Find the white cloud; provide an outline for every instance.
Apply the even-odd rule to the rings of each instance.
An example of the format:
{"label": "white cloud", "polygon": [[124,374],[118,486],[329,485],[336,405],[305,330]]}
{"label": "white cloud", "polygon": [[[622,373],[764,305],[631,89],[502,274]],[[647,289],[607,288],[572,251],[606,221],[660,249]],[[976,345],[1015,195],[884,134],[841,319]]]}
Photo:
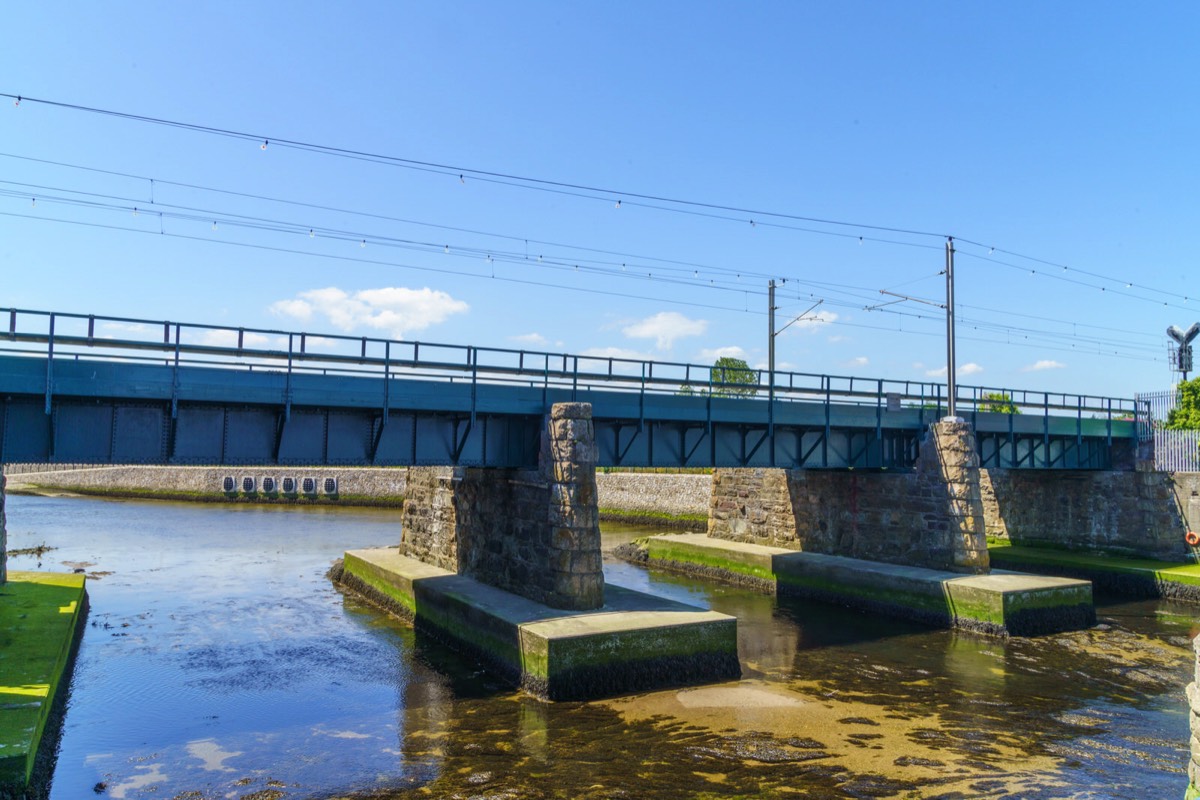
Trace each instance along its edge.
{"label": "white cloud", "polygon": [[288,300],[281,300],[274,303],[269,307],[270,312],[279,316],[288,316],[303,321],[307,321],[311,319],[313,311],[313,306],[304,300],[294,299]]}
{"label": "white cloud", "polygon": [[651,338],[656,340],[656,347],[661,350],[669,350],[676,339],[704,334],[708,325],[708,321],[690,319],[677,312],[661,312],[623,328],[623,333],[630,338]]}
{"label": "white cloud", "polygon": [[446,293],[428,288],[412,289],[401,287],[387,287],[357,291],[351,294],[334,286],[302,292],[295,298],[278,301],[270,306],[271,313],[309,321],[316,313],[326,318],[336,327],[348,331],[363,327],[384,331],[396,338],[402,338],[408,333],[419,331],[441,322],[453,314],[466,312],[469,308],[466,302],[455,299]]}
{"label": "white cloud", "polygon": [[539,333],[534,332],[532,333],[517,335],[509,337],[511,341],[537,346],[544,346],[549,343],[547,339]]}
{"label": "white cloud", "polygon": [[844,363],[846,367],[858,367],[867,366],[869,363],[869,358],[865,356],[858,356]]}
{"label": "white cloud", "polygon": [[834,344],[842,342],[847,340],[847,337],[840,335],[833,335],[827,338],[828,343]]}
{"label": "white cloud", "polygon": [[[956,375],[962,377],[980,373],[985,370],[982,366],[973,362],[957,366]],[[925,374],[929,377],[945,377],[947,373],[947,367],[939,367],[941,368],[930,370],[926,370]]]}
{"label": "white cloud", "polygon": [[745,360],[747,355],[744,349],[738,346],[726,346],[713,349],[701,349],[699,359],[701,363],[715,362],[719,358],[727,357]]}
{"label": "white cloud", "polygon": [[619,359],[640,360],[644,361],[655,360],[653,355],[629,349],[614,347],[606,347],[604,348],[589,348],[582,351],[579,355],[600,359],[614,358]]}
{"label": "white cloud", "polygon": [[1062,369],[1067,366],[1060,362],[1053,360],[1040,360],[1035,363],[1022,368],[1022,372],[1038,371],[1054,369]]}

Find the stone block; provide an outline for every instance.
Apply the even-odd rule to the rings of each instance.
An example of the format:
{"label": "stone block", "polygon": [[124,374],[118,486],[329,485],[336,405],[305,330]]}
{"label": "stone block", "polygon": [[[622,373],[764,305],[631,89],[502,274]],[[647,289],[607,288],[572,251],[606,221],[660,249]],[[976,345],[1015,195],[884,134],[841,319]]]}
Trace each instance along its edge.
{"label": "stone block", "polygon": [[552,404],[550,414],[550,418],[554,420],[567,419],[588,420],[592,420],[592,408],[590,403],[580,402],[564,402]]}

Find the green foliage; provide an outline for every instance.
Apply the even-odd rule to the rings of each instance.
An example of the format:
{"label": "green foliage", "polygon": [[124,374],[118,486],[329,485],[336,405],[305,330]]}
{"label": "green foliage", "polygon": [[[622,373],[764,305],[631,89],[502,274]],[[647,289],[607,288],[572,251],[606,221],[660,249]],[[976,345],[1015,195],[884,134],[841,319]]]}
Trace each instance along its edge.
{"label": "green foliage", "polygon": [[1012,402],[1012,398],[1007,394],[999,392],[992,392],[984,395],[982,406],[982,410],[986,412],[1009,414],[1021,414],[1020,409]]}
{"label": "green foliage", "polygon": [[1179,383],[1179,402],[1177,407],[1170,412],[1167,421],[1162,427],[1173,430],[1200,430],[1200,377]]}
{"label": "green foliage", "polygon": [[744,360],[727,356],[723,356],[717,359],[710,371],[710,375],[713,386],[713,392],[714,396],[739,397],[748,397],[756,394],[758,380],[757,373],[749,368],[748,364]]}

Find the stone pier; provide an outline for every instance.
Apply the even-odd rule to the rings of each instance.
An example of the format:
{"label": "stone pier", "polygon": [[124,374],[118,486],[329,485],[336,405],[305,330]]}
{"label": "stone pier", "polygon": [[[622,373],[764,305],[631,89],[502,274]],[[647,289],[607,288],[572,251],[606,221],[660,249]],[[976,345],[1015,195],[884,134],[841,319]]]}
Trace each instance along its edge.
{"label": "stone pier", "polygon": [[1095,619],[1090,582],[990,571],[980,469],[973,429],[960,419],[945,419],[932,425],[921,443],[919,456],[912,472],[872,472],[836,470],[726,469],[714,471],[707,536],[691,535],[650,537],[634,556],[655,565],[741,582],[773,592],[792,594],[939,625],[1002,635],[1029,635],[1091,626]]}
{"label": "stone pier", "polygon": [[603,583],[595,472],[596,450],[590,405],[581,403],[554,404],[545,420],[537,470],[422,467],[409,469],[399,549],[346,552],[342,572],[334,579],[375,603],[412,621],[418,631],[433,635],[489,665],[498,674],[545,699],[583,699],[668,686],[738,678],[736,618]]}
{"label": "stone pier", "polygon": [[595,474],[596,450],[589,405],[577,403],[556,404],[547,418],[537,470],[410,467],[402,523],[401,554],[560,609],[595,609],[604,604]]}
{"label": "stone pier", "polygon": [[922,444],[915,469],[910,473],[765,469],[722,469],[714,472],[708,534],[712,538],[971,574],[986,574],[989,570],[978,458],[973,431],[967,423],[943,421],[932,425]]}

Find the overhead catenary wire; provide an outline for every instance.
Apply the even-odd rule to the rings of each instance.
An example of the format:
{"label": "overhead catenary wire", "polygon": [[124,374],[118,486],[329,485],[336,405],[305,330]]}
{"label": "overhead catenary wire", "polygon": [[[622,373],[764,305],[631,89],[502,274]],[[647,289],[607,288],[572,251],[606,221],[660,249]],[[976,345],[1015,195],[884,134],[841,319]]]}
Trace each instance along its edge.
{"label": "overhead catenary wire", "polygon": [[[161,203],[164,208],[183,209],[200,213],[184,213],[157,210],[153,207],[142,207],[143,213],[156,215],[160,222],[163,218],[205,222],[211,218],[214,231],[217,227],[217,220],[254,230],[301,234],[307,229],[310,237],[314,230],[305,222],[289,222],[226,212],[217,209],[185,207]],[[428,252],[440,251],[444,246],[429,242],[416,242],[354,231],[319,228],[323,237],[357,242],[363,247],[367,241],[388,246],[411,247]],[[762,290],[724,281],[706,283],[649,273],[645,277],[662,282],[736,291],[745,294],[763,295]],[[549,269],[582,271],[639,280],[643,277],[637,273],[618,273],[600,266],[543,259],[539,266]],[[486,258],[490,265],[497,261],[513,264],[528,262],[528,256],[519,253],[456,246],[454,253]],[[866,288],[826,282],[815,281],[811,284],[848,297],[856,302],[830,298],[831,305],[847,308],[858,308]],[[1000,325],[984,320],[963,320],[970,323],[1019,336],[1039,335],[1047,332],[1008,325]],[[43,195],[48,201],[129,212],[130,205],[116,206],[91,200],[82,200]],[[88,197],[112,198],[125,203],[133,202],[130,198],[121,198],[94,192],[79,192]],[[1111,343],[1092,337],[1074,337],[1085,343]],[[0,190],[0,196],[24,197],[22,193]],[[924,319],[923,315],[898,313],[917,319]],[[39,189],[52,189],[43,185]]]}
{"label": "overhead catenary wire", "polygon": [[[662,209],[701,216],[749,223],[753,226],[761,225],[868,241],[940,250],[940,245],[917,242],[912,242],[855,234],[847,230],[837,231],[814,229],[791,225],[778,220],[787,220],[842,227],[853,230],[886,232],[902,235],[943,238],[943,234],[914,229],[861,223],[753,209],[740,206],[701,202],[650,194],[620,191],[582,184],[533,178],[507,173],[462,168],[455,166],[358,151],[272,137],[260,137],[242,132],[185,123],[63,103],[34,99],[29,101],[73,110],[101,114],[176,128],[181,128],[203,133],[212,133],[260,142],[265,150],[268,141],[271,146],[291,147],[312,152],[356,158],[446,174],[456,171],[460,181],[464,175],[496,183],[552,191],[611,202],[615,195],[619,208],[623,201],[625,205],[657,208],[654,203],[663,203],[687,206],[687,209],[671,208]],[[774,273],[752,272],[745,270],[735,272],[730,268],[705,265],[714,275],[719,272],[738,275],[739,284],[735,286],[731,281],[726,280],[723,287],[715,276],[708,282],[711,288],[741,291],[748,298],[750,294],[761,295],[763,290],[750,288],[740,284],[741,276],[763,280],[778,275],[778,270]],[[572,269],[578,272],[589,272],[599,275],[609,274],[602,265],[615,263],[597,259],[558,259],[552,258],[539,260],[550,269]],[[1073,271],[1099,280],[1117,283],[1116,279],[1096,272],[1075,268],[1060,263],[1025,255],[1015,251],[1001,248],[989,248],[990,253],[999,252],[1017,259],[1027,259],[1035,263],[1061,268],[1064,272]],[[1064,334],[980,320],[979,327],[1010,335],[1063,337]],[[519,263],[513,250],[502,254],[498,248],[458,247],[468,257],[473,254],[485,256],[489,262],[507,260],[511,263]],[[373,239],[365,237],[352,240],[364,248],[369,242],[402,247],[432,247],[434,243],[380,236]],[[1068,280],[1069,283],[1095,288],[1112,295],[1129,298],[1145,302],[1158,302],[1138,294],[1111,287],[1075,280]],[[824,293],[831,293],[844,298],[854,298],[857,292],[865,291],[867,287],[858,287],[845,284],[831,284],[819,289]],[[155,183],[170,184],[162,179],[111,172],[110,174],[136,178],[140,177],[148,182],[150,196],[149,207],[167,208],[169,204],[155,203]],[[242,215],[245,219],[244,227],[248,230],[276,231],[273,221],[259,222],[265,218],[256,218],[250,215]],[[647,273],[646,279],[698,286],[695,282],[680,278],[676,280],[668,276]],[[1016,269],[1024,269],[1017,265],[971,253],[963,249],[962,254],[969,257],[980,258]],[[527,241],[523,237],[474,231],[464,228],[459,230],[477,235],[506,236],[514,240]],[[1169,296],[1182,297],[1185,303],[1189,301],[1189,297],[1165,292],[1136,284],[1136,288]],[[906,318],[924,320],[924,316],[909,314],[895,310],[889,310],[900,319]],[[278,198],[271,198],[230,191],[230,195],[284,202]],[[166,216],[162,211],[149,210],[149,214],[156,216],[160,227],[159,234],[164,233],[161,228],[163,220]],[[980,248],[987,247],[977,241],[955,237],[958,242]],[[830,304],[851,309],[855,305],[847,300],[835,301],[830,298]],[[329,238],[343,238],[344,232],[340,229],[327,229]],[[1076,337],[1076,341],[1091,343],[1103,342],[1097,337]],[[647,256],[637,257],[664,263],[687,263]],[[346,213],[346,210],[315,204],[307,204],[311,207]],[[1063,280],[1063,276],[1050,274],[1043,270],[1030,270],[1032,274],[1039,275],[1045,274]],[[684,269],[672,270],[665,267],[656,267],[664,272],[676,272],[682,274]],[[551,246],[585,249],[579,246],[558,243]],[[1100,330],[1109,330],[1100,326],[1087,326],[1085,322],[1078,325]],[[1135,288],[1134,281],[1123,282],[1126,288]],[[734,214],[753,215],[747,219],[730,216]],[[536,284],[564,288],[577,288],[553,284]],[[307,230],[309,237],[314,236],[315,226]],[[821,282],[805,282],[816,289]],[[65,162],[53,162],[37,159],[29,159],[61,165]],[[610,252],[596,248],[591,251],[603,254]],[[193,219],[179,214],[178,219],[189,221]],[[896,286],[924,279],[919,277],[913,281],[904,281]],[[208,187],[189,186],[202,190],[212,190]],[[744,309],[729,308],[729,310],[749,310],[748,302]],[[790,276],[798,284],[802,283],[802,279]],[[245,243],[229,243],[245,246],[258,246]],[[643,298],[664,301],[663,297]],[[1123,343],[1126,347],[1146,347]],[[216,226],[218,220],[210,220],[209,224]],[[411,224],[437,224],[407,221]],[[188,210],[187,206],[175,206],[181,210]],[[836,324],[851,324],[842,319]],[[521,255],[528,261],[529,256],[527,252]],[[443,226],[449,230],[456,230],[451,226]],[[461,273],[477,277],[476,273]],[[1195,308],[1173,305],[1178,308]],[[1167,301],[1162,306],[1172,306]],[[692,304],[706,307],[708,304]],[[1060,324],[1076,324],[1064,321]],[[565,261],[577,262],[569,265]],[[133,214],[138,213],[135,205]],[[291,201],[298,205],[305,204]]]}
{"label": "overhead catenary wire", "polygon": [[[0,96],[70,111],[111,117],[124,120],[255,142],[265,149],[268,143],[326,155],[353,158],[415,169],[436,171],[465,180],[465,176],[532,189],[563,193],[590,192],[589,199],[631,204],[638,200],[649,203],[670,204],[667,210],[724,218],[704,211],[720,211],[750,216],[735,220],[755,224],[769,224],[770,219],[790,220],[867,231],[886,232],[920,237],[947,238],[949,234],[908,227],[885,225],[688,199],[516,174],[365,151],[243,131],[211,125],[193,123],[42,98],[37,98],[0,92]],[[1129,288],[1137,287],[1167,296],[1182,297],[1186,303],[1191,297],[1114,278],[1092,271],[1021,253],[1015,250],[986,245],[976,239],[954,236],[960,243],[988,249],[990,253],[999,252],[1045,265],[1074,271],[1114,283],[1123,283]],[[863,240],[865,236],[822,230],[800,229],[815,233],[849,236]],[[882,240],[892,244],[933,248],[937,245],[911,242]],[[1150,299],[1127,293],[1116,292],[1145,302]]]}
{"label": "overhead catenary wire", "polygon": [[[607,195],[606,200],[618,199],[627,202],[631,198],[645,201],[779,219],[943,239],[946,234],[901,227],[856,222],[678,198],[521,175],[370,152],[212,126],[186,122],[47,99],[21,96],[23,101],[72,111],[106,116],[131,121],[256,142],[265,149],[268,142],[273,146],[291,147],[333,156],[363,158],[404,167],[441,170],[450,175],[457,174],[460,179],[467,175],[482,179],[513,181],[532,188],[544,187],[550,189],[583,191]],[[0,97],[16,99],[19,95],[0,92]]]}
{"label": "overhead catenary wire", "polygon": [[[149,235],[220,245],[232,246],[262,251],[304,256],[349,263],[391,267],[414,271],[465,277],[492,279],[480,272],[440,268],[359,256],[308,251],[291,248],[166,231],[161,228],[138,228],[85,221],[56,218],[16,212],[0,212],[3,216]],[[726,306],[678,299],[659,295],[652,296],[508,276],[496,275],[494,279],[510,283],[559,289],[594,295],[654,301],[689,307],[763,315],[767,312],[755,307]],[[839,320],[822,319],[817,324],[896,332],[896,328]],[[919,314],[891,311],[899,318],[908,318],[915,321],[937,322],[936,315]],[[1048,349],[1065,352],[1079,352],[1079,349],[1036,345],[1039,349]],[[938,336],[936,332],[910,330],[900,331],[911,335]],[[1104,354],[1126,358],[1145,358],[1116,351]],[[994,340],[963,336],[964,341],[990,342]],[[204,223],[207,218],[196,214],[189,220]],[[857,307],[853,304],[836,301],[829,301],[838,306]],[[146,217],[161,217],[157,212],[148,211]],[[1013,342],[1013,346],[1031,347],[1035,345]],[[752,292],[743,288],[734,291]]]}

